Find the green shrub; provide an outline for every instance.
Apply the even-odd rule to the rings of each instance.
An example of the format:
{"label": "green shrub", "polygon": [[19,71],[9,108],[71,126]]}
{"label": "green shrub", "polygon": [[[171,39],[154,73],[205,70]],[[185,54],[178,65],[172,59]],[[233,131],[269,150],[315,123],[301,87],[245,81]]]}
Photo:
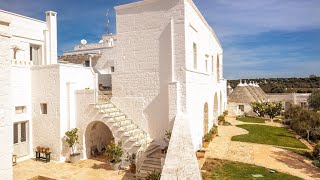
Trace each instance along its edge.
{"label": "green shrub", "polygon": [[205,142],[210,142],[212,138],[212,134],[210,133],[208,133],[204,135],[203,140]]}
{"label": "green shrub", "polygon": [[210,130],[209,133],[213,135],[215,134],[216,136],[218,133],[218,127],[217,126],[213,126]]}
{"label": "green shrub", "polygon": [[105,152],[108,157],[112,158],[112,163],[116,163],[121,162],[121,158],[124,152],[123,152],[122,148],[122,144],[121,142],[117,142],[119,143],[117,144],[113,142],[111,142],[106,148],[106,152]]}
{"label": "green shrub", "polygon": [[312,164],[315,165],[315,166],[320,168],[320,159],[317,159],[313,161]]}
{"label": "green shrub", "polygon": [[223,114],[224,116],[228,116],[228,111],[227,110],[223,112]]}
{"label": "green shrub", "polygon": [[147,177],[144,179],[149,180],[160,180],[161,178],[161,174],[159,172],[153,171],[152,173],[148,173]]}
{"label": "green shrub", "polygon": [[225,116],[224,115],[220,115],[218,118],[219,123],[221,121],[225,121]]}
{"label": "green shrub", "polygon": [[230,126],[233,125],[229,122],[228,121],[224,121],[223,124],[223,126]]}

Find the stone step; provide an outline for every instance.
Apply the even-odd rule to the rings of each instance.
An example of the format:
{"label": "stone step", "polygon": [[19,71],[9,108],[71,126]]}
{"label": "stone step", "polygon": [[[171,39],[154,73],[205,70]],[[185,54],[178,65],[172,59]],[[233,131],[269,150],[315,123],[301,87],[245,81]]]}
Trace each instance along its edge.
{"label": "stone step", "polygon": [[149,159],[147,158],[144,162],[144,163],[149,164],[157,165],[161,166],[161,160],[156,159],[156,160]]}
{"label": "stone step", "polygon": [[161,170],[161,162],[160,165],[153,164],[149,164],[145,163],[141,166],[142,171],[144,169],[149,169],[153,170],[151,169],[157,170]]}
{"label": "stone step", "polygon": [[159,172],[161,172],[161,168],[160,167],[158,168],[151,167],[145,166],[143,165],[140,169],[140,173],[142,171],[149,172],[150,172],[150,173],[154,171]]}
{"label": "stone step", "polygon": [[165,154],[164,154],[161,152],[155,152],[157,153],[153,153],[146,156],[149,158],[154,158],[158,159],[165,158]]}

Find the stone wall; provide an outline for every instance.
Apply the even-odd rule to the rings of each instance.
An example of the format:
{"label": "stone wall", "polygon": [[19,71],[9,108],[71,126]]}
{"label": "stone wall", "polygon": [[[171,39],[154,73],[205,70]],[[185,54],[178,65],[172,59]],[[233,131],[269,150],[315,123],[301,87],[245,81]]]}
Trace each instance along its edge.
{"label": "stone wall", "polygon": [[[186,104],[188,117],[193,128],[192,135],[195,148],[196,149],[202,148],[202,138],[204,134],[204,109],[205,103],[208,103],[208,117],[209,115],[208,131],[216,122],[216,117],[222,114],[225,109],[225,104],[227,100],[226,95],[226,83],[222,79],[217,80],[218,74],[218,68],[222,69],[223,60],[221,55],[223,51],[213,31],[209,26],[191,0],[185,0],[185,12],[186,50]],[[195,43],[197,47],[197,68],[194,67],[194,59],[193,44]],[[214,104],[214,95],[217,94],[218,103]],[[217,60],[218,55],[220,58],[219,67],[217,67]],[[222,73],[219,77],[223,78]],[[216,108],[213,106],[219,106]]]}
{"label": "stone wall", "polygon": [[[180,91],[185,91],[185,77],[182,68],[184,64],[184,11],[183,0],[157,0],[155,1],[144,1],[116,7],[117,23],[117,59],[115,62],[115,72],[112,77],[113,85],[113,102],[131,118],[154,139],[161,140],[165,133],[169,128],[169,111],[168,86],[171,81],[171,68],[172,52],[175,56],[176,80],[180,82]],[[170,40],[172,36],[171,25],[171,18],[174,17],[174,33],[173,37],[175,44],[173,48]]]}
{"label": "stone wall", "polygon": [[0,180],[9,180],[13,178],[12,166],[13,140],[12,136],[13,132],[12,125],[12,117],[13,113],[12,110],[11,88],[10,77],[11,69],[9,52],[10,36],[8,31],[4,32],[5,31],[0,31],[0,67],[1,71],[0,72],[0,88],[1,86],[0,93],[0,137],[1,141],[0,156]]}
{"label": "stone wall", "polygon": [[[75,90],[94,89],[97,80],[96,76],[90,68],[87,68],[78,66],[57,64],[57,65],[38,66],[32,67],[32,104],[33,114],[33,147],[42,146],[50,147],[52,150],[52,159],[58,161],[64,161],[70,152],[68,148],[65,147],[63,139],[66,131],[76,127],[77,120],[76,110],[77,106]],[[40,107],[40,103],[47,103],[48,109],[48,114],[41,114]]]}
{"label": "stone wall", "polygon": [[[31,68],[32,80],[32,119],[33,123],[32,124],[33,148],[39,146],[43,146],[48,147],[52,150],[51,158],[56,161],[60,161],[61,144],[60,117],[61,110],[60,109],[60,82],[59,65],[48,65],[46,66],[35,66]],[[47,103],[47,114],[42,114],[40,108],[40,103]]]}
{"label": "stone wall", "polygon": [[186,115],[177,115],[174,124],[168,150],[164,164],[164,166],[162,171],[161,180],[166,180],[187,179],[198,180],[202,179],[201,176],[195,152],[193,148],[193,139],[191,133],[191,128],[188,120]]}

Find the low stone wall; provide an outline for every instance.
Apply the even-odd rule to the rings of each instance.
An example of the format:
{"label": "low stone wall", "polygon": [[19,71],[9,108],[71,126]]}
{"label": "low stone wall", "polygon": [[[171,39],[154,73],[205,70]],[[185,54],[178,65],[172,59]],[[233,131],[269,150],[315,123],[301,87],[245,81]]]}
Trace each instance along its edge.
{"label": "low stone wall", "polygon": [[194,149],[189,121],[185,115],[177,115],[173,128],[171,138],[162,173],[161,180],[166,180],[187,179],[198,180],[202,179],[201,176],[196,156]]}

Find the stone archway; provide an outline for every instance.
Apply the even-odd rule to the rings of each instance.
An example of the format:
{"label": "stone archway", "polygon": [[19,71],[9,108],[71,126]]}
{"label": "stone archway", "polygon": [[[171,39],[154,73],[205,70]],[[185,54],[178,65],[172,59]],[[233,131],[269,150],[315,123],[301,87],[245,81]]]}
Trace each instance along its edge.
{"label": "stone archway", "polygon": [[111,131],[108,126],[104,123],[100,121],[96,121],[89,123],[86,129],[85,136],[85,142],[86,152],[85,152],[88,159],[92,157],[93,152],[99,152],[103,151],[105,147],[113,141],[114,141],[114,137]]}
{"label": "stone archway", "polygon": [[208,109],[208,103],[205,103],[204,108],[204,123],[203,121],[204,125],[204,135],[208,133],[209,129],[208,128],[209,124]]}
{"label": "stone archway", "polygon": [[220,92],[220,109],[219,113],[222,114],[224,112],[224,108],[223,97],[222,92]]}

